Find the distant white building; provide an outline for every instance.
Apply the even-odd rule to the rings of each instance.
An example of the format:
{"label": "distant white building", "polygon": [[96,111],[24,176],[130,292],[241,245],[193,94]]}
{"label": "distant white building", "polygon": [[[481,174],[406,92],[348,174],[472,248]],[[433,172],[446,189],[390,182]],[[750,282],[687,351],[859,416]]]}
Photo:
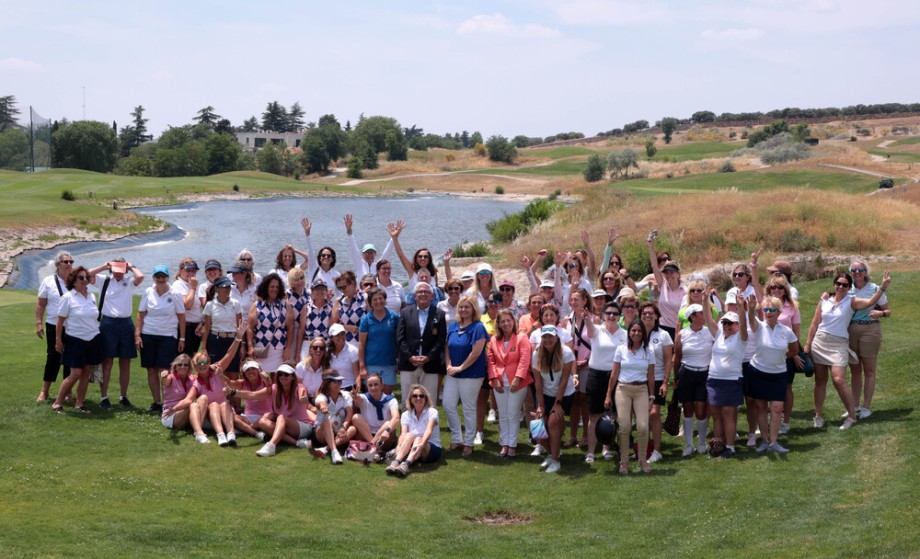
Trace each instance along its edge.
{"label": "distant white building", "polygon": [[300,148],[305,131],[289,132],[279,132],[259,130],[252,132],[235,132],[236,139],[242,147],[243,151],[252,153],[263,146],[268,142],[278,145],[283,144],[290,148]]}

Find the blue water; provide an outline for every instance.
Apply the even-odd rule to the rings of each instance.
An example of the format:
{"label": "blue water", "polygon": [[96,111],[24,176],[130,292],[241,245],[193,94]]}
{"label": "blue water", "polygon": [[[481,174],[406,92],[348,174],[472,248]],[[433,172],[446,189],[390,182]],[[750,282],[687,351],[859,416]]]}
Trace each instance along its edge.
{"label": "blue water", "polygon": [[[108,242],[84,242],[63,246],[74,256],[76,264],[90,268],[122,256],[146,273],[145,285],[151,283],[153,265],[166,264],[173,276],[180,260],[189,255],[203,268],[206,259],[216,258],[227,268],[244,247],[254,252],[255,270],[263,275],[274,266],[277,253],[288,242],[301,250],[307,250],[300,219],[308,216],[313,223],[311,237],[315,251],[328,244],[337,252],[337,269],[341,271],[352,269],[343,219],[345,213],[352,213],[354,220],[353,230],[359,245],[372,242],[381,254],[389,238],[385,223],[404,218],[407,225],[400,237],[401,245],[409,257],[419,248],[426,247],[438,258],[448,248],[464,241],[489,240],[485,223],[524,208],[522,202],[456,198],[444,195],[395,198],[274,198],[258,200],[205,202],[180,206],[145,208],[134,211],[154,216],[173,225],[169,231],[148,236],[139,236]],[[37,289],[40,279],[53,272],[52,259],[59,249],[34,251],[17,259],[20,272],[13,286],[18,289]],[[404,268],[394,260],[393,279],[406,280]]]}

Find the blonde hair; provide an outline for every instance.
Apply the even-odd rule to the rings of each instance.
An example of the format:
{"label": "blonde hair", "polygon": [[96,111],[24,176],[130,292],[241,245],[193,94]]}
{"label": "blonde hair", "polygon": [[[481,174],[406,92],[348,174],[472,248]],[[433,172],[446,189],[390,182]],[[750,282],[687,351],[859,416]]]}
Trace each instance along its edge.
{"label": "blonde hair", "polygon": [[764,290],[768,297],[772,286],[781,286],[784,290],[784,296],[779,299],[781,303],[780,306],[786,303],[790,304],[793,308],[798,309],[799,307],[798,302],[792,297],[789,283],[784,275],[775,275],[770,278]]}
{"label": "blonde hair", "polygon": [[542,336],[539,344],[536,350],[536,364],[534,368],[537,372],[544,374],[554,372],[561,371],[563,367],[563,354],[561,341],[558,336],[554,336],[556,342],[553,349],[547,350],[542,342]]}
{"label": "blonde hair", "polygon": [[411,401],[412,400],[411,396],[412,392],[417,391],[421,391],[425,396],[425,404],[424,409],[433,407],[431,395],[427,388],[419,384],[415,384],[410,387],[409,393],[406,396],[405,406],[407,410],[412,410],[413,408]]}
{"label": "blonde hair", "polygon": [[472,295],[465,295],[460,298],[457,305],[459,311],[459,306],[465,302],[469,304],[472,308],[472,314],[471,321],[474,322],[479,321],[481,317],[478,301],[476,297]]}

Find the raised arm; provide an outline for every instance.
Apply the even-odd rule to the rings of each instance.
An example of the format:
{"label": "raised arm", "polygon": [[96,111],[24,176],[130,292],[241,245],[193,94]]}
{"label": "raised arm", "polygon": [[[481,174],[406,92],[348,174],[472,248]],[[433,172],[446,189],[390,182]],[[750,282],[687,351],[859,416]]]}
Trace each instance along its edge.
{"label": "raised arm", "polygon": [[307,264],[306,271],[306,279],[307,289],[311,285],[315,269],[318,265],[312,245],[311,234],[312,224],[308,217],[301,218],[301,222],[306,238],[306,244],[308,257],[306,259]]}
{"label": "raised arm", "polygon": [[869,299],[859,298],[852,298],[851,307],[855,310],[861,310],[875,306],[890,284],[891,280],[890,273],[885,270],[882,283],[879,289]]}
{"label": "raised arm", "polygon": [[450,264],[451,259],[453,253],[452,248],[448,248],[445,252],[443,256],[443,263],[445,271],[446,283],[452,279],[452,272]]}
{"label": "raised arm", "polygon": [[395,250],[408,276],[411,277],[415,272],[412,261],[406,256],[399,242],[398,238],[405,226],[404,220],[398,220],[394,223],[388,223],[387,228],[388,232],[390,235],[394,250]]}
{"label": "raised arm", "polygon": [[757,301],[762,301],[764,297],[763,288],[760,281],[759,274],[758,260],[759,256],[763,250],[763,246],[751,254],[750,269],[751,267],[751,280],[755,293]]}
{"label": "raised arm", "polygon": [[718,331],[718,327],[712,315],[712,309],[713,311],[711,300],[708,296],[703,296],[703,313],[706,326],[714,337]]}
{"label": "raised arm", "polygon": [[657,235],[657,231],[653,231],[648,235],[647,240],[651,269],[655,278],[656,284],[660,289],[660,286],[664,285],[664,278],[661,270],[659,266],[655,249],[655,238]]}
{"label": "raised arm", "polygon": [[608,231],[608,240],[604,250],[602,262],[602,269],[597,270],[598,274],[599,274],[606,270],[609,266],[610,259],[613,253],[613,245],[617,237],[616,227],[611,227]]}
{"label": "raised arm", "polygon": [[596,279],[596,275],[599,271],[598,269],[596,256],[590,244],[590,235],[587,229],[583,229],[581,235],[581,239],[584,245],[588,258],[587,267],[585,270],[585,277]]}

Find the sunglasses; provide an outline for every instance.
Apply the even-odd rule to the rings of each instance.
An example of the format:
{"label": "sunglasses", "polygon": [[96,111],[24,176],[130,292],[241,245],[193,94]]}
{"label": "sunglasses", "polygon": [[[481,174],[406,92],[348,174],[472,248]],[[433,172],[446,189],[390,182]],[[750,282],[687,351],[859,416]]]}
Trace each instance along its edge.
{"label": "sunglasses", "polygon": [[60,259],[59,264],[73,264],[74,262],[74,260],[61,260]]}
{"label": "sunglasses", "polygon": [[325,351],[325,346],[311,346],[311,348],[310,349],[314,351]]}
{"label": "sunglasses", "polygon": [[196,360],[195,363],[197,365],[208,365],[209,363],[209,361],[205,360]]}
{"label": "sunglasses", "polygon": [[861,268],[851,268],[848,270],[852,273],[864,273],[868,270],[867,269],[863,267]]}
{"label": "sunglasses", "polygon": [[167,279],[168,277],[167,275],[161,274],[155,274],[154,277],[154,279]]}
{"label": "sunglasses", "polygon": [[642,317],[649,316],[653,317],[655,316],[655,312],[651,311],[643,311],[641,314]]}
{"label": "sunglasses", "polygon": [[332,258],[332,254],[326,253],[324,253],[319,255],[319,258],[324,259],[330,259]]}
{"label": "sunglasses", "polygon": [[516,290],[512,287],[507,286],[505,287],[501,287],[500,290],[502,292],[513,292]]}
{"label": "sunglasses", "polygon": [[849,288],[850,286],[850,284],[845,282],[841,282],[835,281],[834,284],[835,286],[845,288]]}
{"label": "sunglasses", "polygon": [[780,285],[772,285],[767,287],[768,290],[780,289],[785,290],[785,287]]}
{"label": "sunglasses", "polygon": [[462,291],[462,287],[458,286],[452,286],[447,289],[449,293],[450,292],[457,292]]}
{"label": "sunglasses", "polygon": [[775,307],[764,307],[763,310],[764,312],[768,312],[772,313],[773,312],[777,312],[779,309]]}
{"label": "sunglasses", "polygon": [[689,289],[690,293],[701,293],[704,291],[701,289]]}
{"label": "sunglasses", "polygon": [[501,305],[502,303],[502,301],[497,301],[492,300],[488,301],[488,304],[493,305]]}
{"label": "sunglasses", "polygon": [[243,257],[238,259],[238,260],[243,261],[251,261],[254,259],[250,257]]}
{"label": "sunglasses", "polygon": [[608,264],[611,266],[615,266],[619,267],[623,265],[619,262],[615,261],[612,261]]}
{"label": "sunglasses", "polygon": [[568,269],[573,269],[577,268],[577,265],[575,264],[570,264],[566,267],[568,267]]}
{"label": "sunglasses", "polygon": [[611,311],[605,311],[604,314],[609,317],[620,316],[620,314],[619,312]]}
{"label": "sunglasses", "polygon": [[363,288],[368,288],[373,287],[376,285],[373,283],[362,283],[361,286]]}
{"label": "sunglasses", "polygon": [[342,382],[342,380],[340,379],[329,379],[331,383],[341,384]]}
{"label": "sunglasses", "polygon": [[611,276],[608,276],[603,278],[603,281],[615,281],[616,278]]}
{"label": "sunglasses", "polygon": [[484,276],[489,276],[493,273],[492,272],[485,270],[477,273],[479,274],[477,275]]}
{"label": "sunglasses", "polygon": [[731,275],[733,275],[733,277],[744,277],[748,275],[746,272],[735,272]]}
{"label": "sunglasses", "polygon": [[293,376],[293,374],[288,372],[277,372],[276,375],[279,378],[289,377]]}
{"label": "sunglasses", "polygon": [[428,254],[420,254],[416,257],[419,259],[429,259],[432,257]]}
{"label": "sunglasses", "polygon": [[413,399],[424,399],[427,397],[423,394],[412,394],[410,397]]}
{"label": "sunglasses", "polygon": [[76,277],[75,280],[80,281],[88,281],[88,277],[83,275],[80,275]]}
{"label": "sunglasses", "polygon": [[782,271],[778,270],[776,270],[772,272],[772,275],[777,276],[783,276],[785,275]]}
{"label": "sunglasses", "polygon": [[387,272],[391,271],[391,268],[389,267],[382,267],[378,268],[379,273],[380,272]]}
{"label": "sunglasses", "polygon": [[336,284],[336,288],[340,290],[344,290],[345,289],[347,284]]}
{"label": "sunglasses", "polygon": [[177,367],[190,367],[190,363],[178,363],[174,365]]}

